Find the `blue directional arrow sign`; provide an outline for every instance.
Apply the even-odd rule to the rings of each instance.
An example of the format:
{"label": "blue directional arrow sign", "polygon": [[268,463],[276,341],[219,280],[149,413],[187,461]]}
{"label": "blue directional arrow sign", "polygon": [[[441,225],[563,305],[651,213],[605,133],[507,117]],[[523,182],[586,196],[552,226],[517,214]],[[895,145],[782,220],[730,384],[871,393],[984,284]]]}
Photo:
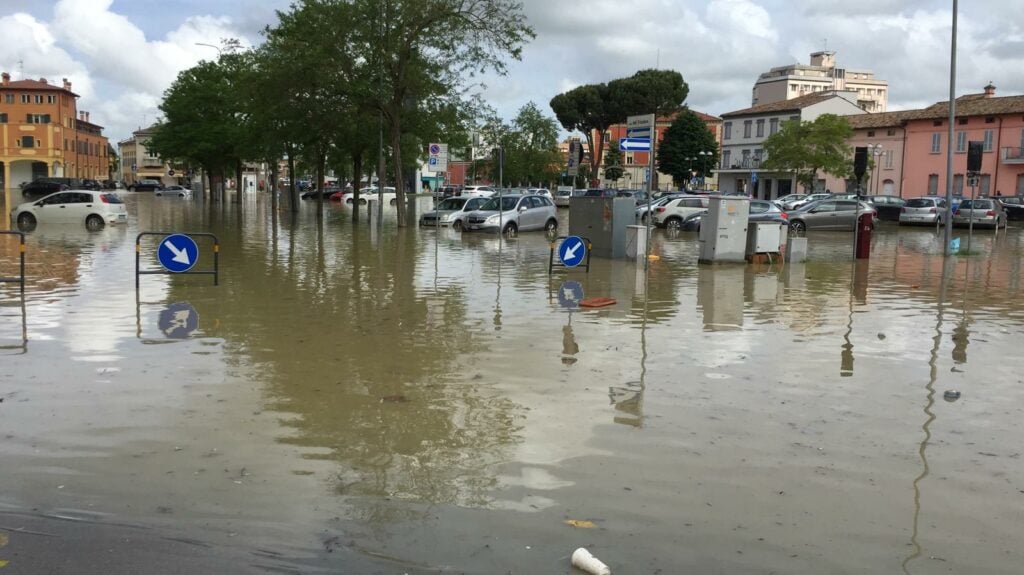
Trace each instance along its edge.
{"label": "blue directional arrow sign", "polygon": [[183,234],[172,234],[162,239],[158,249],[158,258],[161,265],[170,272],[175,273],[186,272],[196,265],[199,255],[198,246],[192,238]]}
{"label": "blue directional arrow sign", "polygon": [[619,149],[622,151],[650,151],[650,138],[631,138],[619,138]]}
{"label": "blue directional arrow sign", "polygon": [[160,330],[167,338],[174,339],[186,339],[198,328],[199,316],[197,312],[189,302],[179,302],[171,304],[165,309],[161,311],[158,322],[158,326]]}
{"label": "blue directional arrow sign", "polygon": [[583,239],[577,236],[568,236],[561,244],[558,251],[559,257],[562,263],[566,267],[575,267],[584,261],[586,254],[586,245]]}
{"label": "blue directional arrow sign", "polygon": [[578,281],[565,281],[559,288],[558,293],[558,301],[562,308],[573,309],[577,308],[584,297],[584,292],[583,287]]}

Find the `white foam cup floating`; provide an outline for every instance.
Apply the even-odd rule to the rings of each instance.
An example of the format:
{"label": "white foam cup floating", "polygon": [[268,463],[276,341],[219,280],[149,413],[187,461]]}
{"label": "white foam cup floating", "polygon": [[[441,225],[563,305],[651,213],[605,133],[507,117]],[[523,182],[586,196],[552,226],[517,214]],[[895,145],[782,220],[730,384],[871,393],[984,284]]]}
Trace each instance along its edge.
{"label": "white foam cup floating", "polygon": [[601,561],[595,557],[586,549],[581,547],[574,551],[571,558],[571,565],[592,575],[611,575],[611,569]]}

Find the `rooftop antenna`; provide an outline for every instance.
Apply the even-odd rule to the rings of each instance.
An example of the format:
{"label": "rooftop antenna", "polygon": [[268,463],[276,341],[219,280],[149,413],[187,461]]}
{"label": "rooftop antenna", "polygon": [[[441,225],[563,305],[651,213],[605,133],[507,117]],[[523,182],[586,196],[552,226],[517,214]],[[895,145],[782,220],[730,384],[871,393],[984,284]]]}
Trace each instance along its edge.
{"label": "rooftop antenna", "polygon": [[20,76],[21,80],[25,80],[24,67],[24,61],[19,59],[18,63],[20,72]]}

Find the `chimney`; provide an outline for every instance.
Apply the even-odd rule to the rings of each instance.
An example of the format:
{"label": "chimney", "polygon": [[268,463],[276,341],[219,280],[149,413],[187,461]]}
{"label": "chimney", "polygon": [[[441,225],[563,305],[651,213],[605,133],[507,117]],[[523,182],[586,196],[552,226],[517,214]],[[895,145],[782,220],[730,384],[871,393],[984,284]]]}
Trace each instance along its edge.
{"label": "chimney", "polygon": [[64,89],[70,91],[72,86],[70,82],[69,82],[67,78],[63,78],[63,85]]}
{"label": "chimney", "polygon": [[88,122],[90,121],[90,114],[87,110],[86,112],[84,112],[85,121]]}
{"label": "chimney", "polygon": [[79,120],[80,120],[84,121],[85,117],[85,112],[80,111],[79,114]]}
{"label": "chimney", "polygon": [[44,77],[42,77],[38,80],[43,84],[48,84],[48,82],[46,78]]}
{"label": "chimney", "polygon": [[996,86],[991,82],[984,87],[984,98],[991,98],[995,96],[996,90]]}
{"label": "chimney", "polygon": [[0,76],[0,81],[1,79],[0,85],[4,86],[9,85],[10,81],[10,74],[6,72],[3,72]]}

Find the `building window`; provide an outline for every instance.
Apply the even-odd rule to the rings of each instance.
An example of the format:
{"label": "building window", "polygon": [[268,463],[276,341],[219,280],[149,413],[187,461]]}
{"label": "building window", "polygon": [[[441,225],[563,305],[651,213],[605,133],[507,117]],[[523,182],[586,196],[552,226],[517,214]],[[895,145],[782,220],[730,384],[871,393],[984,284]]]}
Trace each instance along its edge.
{"label": "building window", "polygon": [[26,114],[26,123],[33,124],[46,124],[50,123],[50,116],[47,114]]}
{"label": "building window", "polygon": [[69,143],[67,138],[65,138],[64,141],[64,151],[68,151],[69,149]]}
{"label": "building window", "polygon": [[867,137],[875,137],[875,131],[868,131],[867,133]]}
{"label": "building window", "polygon": [[741,167],[746,168],[750,167],[750,161],[751,151],[748,149],[742,151],[742,162]]}
{"label": "building window", "polygon": [[958,121],[958,125],[967,125],[968,123],[968,119],[966,118],[959,118]]}
{"label": "building window", "polygon": [[966,132],[962,131],[958,131],[956,134],[956,152],[961,153],[965,152],[967,147],[967,136]]}
{"label": "building window", "polygon": [[6,124],[8,121],[8,115],[5,113],[0,113],[0,124]]}
{"label": "building window", "polygon": [[931,153],[936,154],[940,153],[941,149],[941,134],[937,133],[932,134]]}
{"label": "building window", "polygon": [[724,132],[723,139],[727,140],[731,139],[732,122],[724,122]]}
{"label": "building window", "polygon": [[772,118],[769,122],[769,135],[773,135],[778,132],[779,122],[778,118]]}
{"label": "building window", "polygon": [[795,116],[790,116],[789,120],[792,121],[798,121],[800,120],[800,116],[798,115],[793,115]]}
{"label": "building window", "polygon": [[986,117],[984,122],[989,124],[991,123],[995,123],[995,118],[993,117]]}
{"label": "building window", "polygon": [[797,92],[798,90],[798,85],[794,84],[791,84],[790,87],[790,91],[793,92]]}
{"label": "building window", "polygon": [[5,103],[8,104],[14,104],[15,102],[15,96],[16,95],[8,93],[10,94],[5,94]]}
{"label": "building window", "polygon": [[755,149],[754,152],[754,157],[755,167],[758,167],[763,158],[763,150],[761,149]]}
{"label": "building window", "polygon": [[893,169],[894,154],[894,150],[887,150],[885,153],[885,169]]}
{"label": "building window", "polygon": [[896,129],[890,129],[888,130],[887,131],[887,136],[895,136],[896,131],[894,130]]}
{"label": "building window", "polygon": [[21,146],[24,148],[30,148],[35,147],[35,140],[33,136],[23,136],[20,140]]}
{"label": "building window", "polygon": [[[731,167],[730,163],[731,157],[731,150],[724,150],[722,153],[722,169],[730,169]],[[1024,139],[1024,134],[1022,134],[1022,139]]]}
{"label": "building window", "polygon": [[757,120],[756,135],[758,137],[764,137],[764,127],[765,123],[764,119]]}
{"label": "building window", "polygon": [[21,103],[26,104],[31,103],[31,95],[27,94],[22,94],[21,97]]}
{"label": "building window", "polygon": [[56,103],[56,96],[52,95],[47,95],[47,102],[48,104],[52,104]]}
{"label": "building window", "polygon": [[943,125],[943,121],[941,120],[934,120],[933,122],[933,126],[936,127],[940,127]]}
{"label": "building window", "polygon": [[36,104],[42,104],[44,100],[43,99],[43,95],[37,94],[34,99]]}
{"label": "building window", "polygon": [[993,149],[993,130],[985,130],[983,139],[984,147],[984,152],[991,152]]}
{"label": "building window", "polygon": [[745,120],[744,123],[744,138],[750,138],[752,131],[752,120]]}

